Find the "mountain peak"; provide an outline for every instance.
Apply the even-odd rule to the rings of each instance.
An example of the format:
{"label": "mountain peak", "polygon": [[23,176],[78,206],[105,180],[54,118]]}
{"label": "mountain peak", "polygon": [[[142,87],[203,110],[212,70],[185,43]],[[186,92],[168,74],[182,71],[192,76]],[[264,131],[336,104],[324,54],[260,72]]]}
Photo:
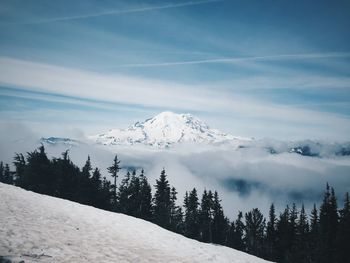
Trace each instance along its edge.
{"label": "mountain peak", "polygon": [[90,137],[98,143],[106,145],[127,145],[142,144],[160,147],[161,148],[168,147],[174,144],[186,142],[197,143],[219,143],[234,139],[233,135],[226,134],[210,128],[206,123],[190,114],[180,114],[169,111],[164,111],[151,118],[147,119],[142,122],[137,122],[126,129],[112,129],[106,133],[93,136]]}

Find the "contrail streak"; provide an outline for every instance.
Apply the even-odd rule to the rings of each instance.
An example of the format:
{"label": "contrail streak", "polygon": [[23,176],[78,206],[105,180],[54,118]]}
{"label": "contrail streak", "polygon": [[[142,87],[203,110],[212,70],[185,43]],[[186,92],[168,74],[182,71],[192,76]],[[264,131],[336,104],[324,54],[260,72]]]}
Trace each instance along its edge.
{"label": "contrail streak", "polygon": [[171,3],[163,5],[157,6],[148,6],[144,7],[127,9],[123,10],[114,10],[108,11],[92,14],[72,16],[63,17],[46,19],[30,21],[26,22],[10,23],[8,23],[8,25],[13,24],[41,24],[58,22],[72,20],[76,20],[90,18],[103,16],[114,15],[133,13],[152,11],[166,9],[179,8],[183,7],[199,5],[212,3],[225,1],[223,0],[204,0],[202,1],[193,1],[175,4],[171,4]]}
{"label": "contrail streak", "polygon": [[207,64],[212,63],[210,64],[219,63],[230,63],[250,61],[283,60],[297,60],[327,58],[343,58],[350,57],[350,52],[332,52],[328,53],[319,53],[297,54],[291,54],[273,55],[263,56],[241,57],[218,58],[216,59],[192,60],[188,61],[169,62],[155,63],[126,64],[117,66],[116,67],[134,68],[149,67],[171,66],[184,65]]}

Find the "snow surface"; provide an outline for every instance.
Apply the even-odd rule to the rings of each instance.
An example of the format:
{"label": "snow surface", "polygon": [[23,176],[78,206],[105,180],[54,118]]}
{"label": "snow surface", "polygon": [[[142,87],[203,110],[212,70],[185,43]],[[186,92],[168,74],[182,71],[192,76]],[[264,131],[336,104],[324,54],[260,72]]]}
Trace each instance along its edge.
{"label": "snow surface", "polygon": [[146,120],[143,122],[138,122],[126,129],[112,129],[105,133],[91,136],[89,138],[100,144],[107,145],[129,145],[142,144],[164,148],[176,143],[188,142],[199,143],[221,143],[238,139],[243,139],[219,131],[214,129],[210,129],[208,125],[202,121],[190,114],[178,114],[171,112],[162,112],[154,117]]}
{"label": "snow surface", "polygon": [[268,261],[226,247],[202,243],[165,230],[149,222],[124,215],[105,211],[91,207],[82,205],[69,201],[38,194],[12,186],[0,183],[0,255],[15,262],[22,260],[26,262],[219,262],[242,263],[259,263]]}

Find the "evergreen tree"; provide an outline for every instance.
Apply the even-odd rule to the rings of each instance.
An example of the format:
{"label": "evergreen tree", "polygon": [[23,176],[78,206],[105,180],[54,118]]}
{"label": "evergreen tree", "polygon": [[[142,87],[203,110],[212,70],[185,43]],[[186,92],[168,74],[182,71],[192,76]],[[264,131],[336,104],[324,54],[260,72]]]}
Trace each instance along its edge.
{"label": "evergreen tree", "polygon": [[241,211],[239,211],[237,218],[235,222],[235,228],[233,242],[232,247],[238,250],[242,251],[246,251],[246,249],[244,241],[244,236],[245,226],[242,220],[243,219],[243,215]]}
{"label": "evergreen tree", "polygon": [[287,206],[283,213],[280,214],[279,219],[277,222],[277,237],[276,252],[277,262],[283,262],[287,261],[285,259],[288,252],[292,245],[292,243],[290,237],[290,227],[289,220],[290,210],[288,204]]}
{"label": "evergreen tree", "polygon": [[169,229],[170,227],[170,212],[171,208],[170,193],[170,186],[168,180],[167,181],[165,170],[163,169],[160,176],[159,180],[156,180],[156,186],[155,184],[156,191],[154,197],[154,222],[159,225],[165,228]]}
{"label": "evergreen tree", "polygon": [[0,163],[0,182],[4,183],[4,166],[2,160]]}
{"label": "evergreen tree", "polygon": [[336,258],[336,241],[338,224],[338,220],[337,203],[334,191],[334,189],[329,187],[327,183],[326,190],[324,197],[323,202],[320,208],[320,216],[319,223],[320,227],[319,238],[320,242],[319,243],[320,247],[319,248],[319,263],[328,262],[335,262]]}
{"label": "evergreen tree", "polygon": [[246,235],[245,237],[247,248],[248,253],[258,256],[261,256],[263,253],[263,244],[264,234],[265,224],[265,220],[262,213],[261,213],[259,209],[256,208],[251,211],[245,214],[245,229]]}
{"label": "evergreen tree", "polygon": [[149,222],[152,218],[152,198],[151,187],[145,175],[143,170],[141,171],[140,180],[141,187],[140,192],[140,197],[141,201],[140,206],[140,216],[142,219],[149,220]]}
{"label": "evergreen tree", "polygon": [[90,178],[91,176],[92,167],[90,157],[89,155],[85,164],[82,168],[82,175],[87,178]]}
{"label": "evergreen tree", "polygon": [[140,204],[141,206],[141,195],[140,190],[141,192],[140,180],[138,176],[136,176],[136,171],[134,170],[132,174],[129,186],[128,193],[129,191],[128,201],[129,209],[128,214],[137,217],[141,218]]}
{"label": "evergreen tree", "polygon": [[199,239],[200,224],[199,217],[199,203],[197,193],[197,191],[194,187],[193,189],[188,196],[186,194],[184,207],[185,209],[185,217],[184,221],[185,229],[185,235],[190,238],[197,239]]}
{"label": "evergreen tree", "polygon": [[115,155],[115,157],[111,166],[107,168],[107,170],[111,175],[114,180],[113,189],[113,205],[116,206],[117,204],[117,186],[116,182],[118,175],[119,170],[120,172],[120,165],[119,167],[120,161],[118,159],[117,155]]}
{"label": "evergreen tree", "polygon": [[200,210],[200,240],[204,242],[207,242],[212,243],[213,241],[212,236],[213,206],[213,196],[211,191],[207,192],[208,191],[204,190],[201,201]]}
{"label": "evergreen tree", "polygon": [[68,151],[64,151],[61,158],[55,158],[51,161],[51,165],[54,179],[52,183],[53,183],[55,191],[53,195],[59,197],[78,202],[81,202],[82,198],[81,197],[81,189],[80,185],[81,179],[80,180],[81,174],[80,169],[75,165],[73,163],[70,159],[68,155]]}
{"label": "evergreen tree", "polygon": [[2,180],[4,180],[1,182],[8,184],[13,184],[13,176],[11,172],[8,164],[5,164],[5,167],[3,169],[3,176]]}
{"label": "evergreen tree", "polygon": [[102,177],[99,169],[96,167],[93,172],[92,174],[91,181],[92,189],[91,193],[92,199],[91,197],[92,203],[92,205],[98,208],[105,209],[110,206],[109,205],[110,200],[105,197],[105,194],[103,190],[103,185],[101,177]]}
{"label": "evergreen tree", "polygon": [[274,204],[272,203],[270,207],[269,214],[269,220],[267,224],[266,235],[266,258],[270,260],[275,261],[276,259],[276,253],[277,233],[277,227],[276,225],[277,221]]}
{"label": "evergreen tree", "polygon": [[291,249],[291,252],[289,257],[289,261],[291,262],[295,262],[306,263],[311,262],[310,248],[309,243],[309,225],[307,220],[307,216],[305,212],[304,205],[302,205],[302,206],[297,224],[296,230],[295,241]]}
{"label": "evergreen tree", "polygon": [[340,217],[338,229],[337,244],[337,262],[341,263],[342,262],[346,262],[349,260],[350,256],[350,206],[349,193],[346,193],[344,202],[344,206],[342,210],[340,210]]}
{"label": "evergreen tree", "polygon": [[47,157],[44,146],[42,144],[38,149],[28,153],[27,158],[27,165],[26,165],[22,175],[24,184],[23,186],[24,188],[38,193],[50,195],[54,195],[54,188],[52,183],[54,178],[53,179],[51,168],[50,161]]}
{"label": "evergreen tree", "polygon": [[213,207],[212,238],[213,243],[225,245],[227,237],[227,232],[229,227],[229,223],[227,218],[225,216],[222,207],[220,203],[221,201],[219,198],[217,191],[214,192],[213,203]]}
{"label": "evergreen tree", "polygon": [[184,230],[183,219],[182,208],[176,205],[177,196],[177,192],[174,186],[173,188],[172,186],[170,196],[170,200],[171,204],[170,205],[171,209],[170,214],[170,230],[171,230],[178,233],[182,233]]}
{"label": "evergreen tree", "polygon": [[81,170],[81,175],[79,176],[78,185],[78,202],[82,203],[83,204],[92,205],[94,202],[94,196],[92,196],[93,188],[91,181],[90,182],[92,168],[91,163],[90,156],[88,156],[87,160]]}
{"label": "evergreen tree", "polygon": [[[25,188],[27,187],[26,183],[23,178],[24,170],[26,166],[25,158],[24,158],[23,154],[16,154],[14,158],[14,162],[13,163],[15,166],[15,185]],[[27,183],[28,185],[28,182]]]}
{"label": "evergreen tree", "polygon": [[[117,195],[118,203],[116,200],[113,200],[113,203],[114,209],[115,209],[119,212],[126,214],[129,214],[130,212],[130,205],[129,201],[130,191],[130,173],[129,170],[121,182],[119,188]],[[114,192],[113,194],[113,199],[114,199]],[[113,187],[113,192],[114,190],[114,185]]]}
{"label": "evergreen tree", "polygon": [[309,249],[310,262],[317,262],[318,255],[319,251],[319,225],[318,211],[317,210],[316,205],[315,203],[311,212],[310,225],[309,241],[310,251]]}

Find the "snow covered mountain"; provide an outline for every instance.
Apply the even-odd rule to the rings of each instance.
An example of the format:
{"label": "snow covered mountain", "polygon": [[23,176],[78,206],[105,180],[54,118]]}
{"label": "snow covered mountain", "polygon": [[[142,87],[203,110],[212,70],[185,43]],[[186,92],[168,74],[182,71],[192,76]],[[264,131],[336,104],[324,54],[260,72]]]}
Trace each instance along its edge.
{"label": "snow covered mountain", "polygon": [[0,194],[1,198],[0,207],[0,262],[23,262],[149,262],[216,262],[245,263],[262,263],[267,261],[227,247],[203,243],[193,240],[166,230],[152,223],[121,214],[109,212],[65,200],[38,194],[12,186],[0,183]]}
{"label": "snow covered mountain", "polygon": [[161,148],[168,147],[174,144],[186,142],[199,143],[217,144],[239,139],[243,139],[210,128],[207,124],[190,114],[178,114],[171,112],[162,112],[154,117],[146,120],[143,122],[138,122],[126,129],[111,129],[108,132],[88,137],[101,145],[129,145],[142,144]]}

